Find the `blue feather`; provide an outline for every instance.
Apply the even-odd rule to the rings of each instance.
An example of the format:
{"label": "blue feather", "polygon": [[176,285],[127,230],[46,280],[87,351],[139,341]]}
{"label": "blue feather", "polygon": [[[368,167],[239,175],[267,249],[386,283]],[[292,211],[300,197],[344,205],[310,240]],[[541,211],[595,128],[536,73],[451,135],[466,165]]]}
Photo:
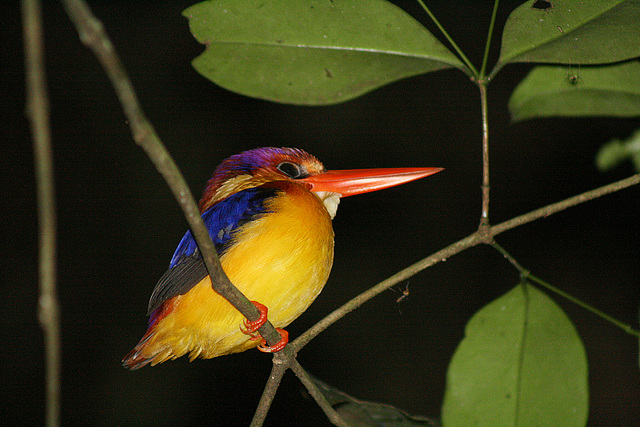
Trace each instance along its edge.
{"label": "blue feather", "polygon": [[[227,249],[234,232],[237,228],[263,214],[268,212],[264,205],[265,199],[274,196],[277,189],[256,187],[236,193],[219,202],[202,214],[203,219],[219,256]],[[197,250],[197,245],[190,230],[182,238],[170,262],[170,268],[175,267],[185,257],[193,255]]]}
{"label": "blue feather", "polygon": [[[272,186],[262,186],[241,191],[230,196],[219,202],[203,213],[202,216],[219,256],[223,254],[233,243],[234,232],[243,225],[269,212],[265,205],[265,200],[276,195],[280,191]],[[161,306],[163,302],[175,296],[184,294],[208,275],[208,273],[191,232],[187,231],[178,246],[171,260],[169,268],[160,279],[156,285],[149,301],[148,313],[153,313]],[[150,323],[154,321],[155,316],[151,316]]]}

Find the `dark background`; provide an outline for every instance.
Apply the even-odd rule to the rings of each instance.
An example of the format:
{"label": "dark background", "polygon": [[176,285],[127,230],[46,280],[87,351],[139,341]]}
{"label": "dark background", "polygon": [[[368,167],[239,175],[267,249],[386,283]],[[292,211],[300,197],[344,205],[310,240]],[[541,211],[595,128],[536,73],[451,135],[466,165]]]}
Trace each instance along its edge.
{"label": "dark background", "polygon": [[[447,70],[398,82],[345,104],[319,108],[293,107],[245,98],[221,89],[194,72],[189,62],[204,49],[192,37],[180,12],[192,2],[90,1],[90,6],[103,22],[128,71],[147,114],[183,172],[197,198],[217,163],[231,154],[259,146],[292,146],[308,150],[334,169],[392,166],[443,166],[446,171],[414,184],[344,200],[335,219],[336,251],[333,272],[324,291],[308,311],[288,328],[294,338],[347,300],[399,270],[476,230],[480,213],[481,131],[478,90],[460,71]],[[272,365],[269,357],[255,351],[188,364],[186,358],[133,372],[122,369],[120,361],[146,331],[146,304],[154,285],[164,270],[187,225],[160,176],[134,142],[113,90],[93,54],[82,45],[58,2],[46,2],[44,11],[59,224],[59,285],[63,338],[62,420],[64,425],[247,425]],[[485,246],[473,248],[423,272],[361,307],[311,342],[298,357],[312,374],[356,397],[391,404],[415,414],[439,417],[448,363],[472,314],[516,285],[519,276],[498,253]],[[44,421],[44,370],[42,336],[37,319],[37,235],[32,147],[24,112],[23,54],[19,7],[15,2],[2,2],[0,75],[2,91],[0,106],[2,197],[2,291],[1,422],[37,425]],[[504,69],[490,87],[492,224],[633,174],[630,164],[603,175],[595,169],[593,160],[599,146],[611,138],[627,138],[640,122],[632,119],[550,119],[511,124],[506,107],[508,95],[530,67],[518,64]],[[640,188],[631,188],[505,233],[497,240],[535,274],[637,328],[640,270],[638,221]],[[637,339],[554,295],[573,320],[586,346],[590,376],[590,425],[640,425],[640,382]],[[480,63],[492,2],[430,2],[437,16],[476,65]],[[327,425],[327,420],[289,372],[276,398],[266,425]],[[516,2],[503,2],[496,29],[500,29]],[[415,2],[405,2],[406,9],[432,29]],[[396,300],[407,284],[411,295],[397,304]],[[492,60],[498,56],[499,32]]]}

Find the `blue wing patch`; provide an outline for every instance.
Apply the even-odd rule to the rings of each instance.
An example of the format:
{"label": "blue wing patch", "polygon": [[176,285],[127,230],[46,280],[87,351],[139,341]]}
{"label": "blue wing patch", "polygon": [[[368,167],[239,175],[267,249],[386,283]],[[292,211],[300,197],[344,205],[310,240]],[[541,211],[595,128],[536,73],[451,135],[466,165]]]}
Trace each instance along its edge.
{"label": "blue wing patch", "polygon": [[[265,206],[265,200],[276,195],[280,191],[272,187],[257,187],[238,192],[219,202],[202,214],[203,219],[219,256],[223,254],[233,243],[234,232],[243,225],[269,212]],[[156,285],[150,299],[148,307],[148,314],[152,314],[167,300],[175,296],[184,294],[208,275],[206,268],[195,241],[189,229],[181,240],[171,260],[169,269],[165,272]],[[149,321],[153,321],[153,315]]]}

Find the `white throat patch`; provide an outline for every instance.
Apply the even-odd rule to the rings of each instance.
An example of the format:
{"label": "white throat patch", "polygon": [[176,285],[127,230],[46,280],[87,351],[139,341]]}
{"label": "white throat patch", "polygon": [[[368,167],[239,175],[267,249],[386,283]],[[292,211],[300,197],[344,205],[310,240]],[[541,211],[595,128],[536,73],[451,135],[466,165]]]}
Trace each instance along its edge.
{"label": "white throat patch", "polygon": [[314,193],[323,203],[332,220],[335,216],[340,202],[340,194],[332,192],[319,191]]}

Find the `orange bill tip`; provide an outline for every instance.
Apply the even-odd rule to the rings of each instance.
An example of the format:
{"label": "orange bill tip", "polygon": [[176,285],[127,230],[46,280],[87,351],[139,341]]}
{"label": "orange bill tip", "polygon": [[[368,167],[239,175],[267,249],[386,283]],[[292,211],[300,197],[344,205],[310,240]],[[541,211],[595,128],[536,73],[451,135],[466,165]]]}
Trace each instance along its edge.
{"label": "orange bill tip", "polygon": [[318,192],[322,191],[338,193],[344,197],[375,191],[399,185],[423,178],[443,170],[443,168],[433,168],[393,168],[373,169],[339,170],[329,171],[300,180],[308,184],[311,191]]}

